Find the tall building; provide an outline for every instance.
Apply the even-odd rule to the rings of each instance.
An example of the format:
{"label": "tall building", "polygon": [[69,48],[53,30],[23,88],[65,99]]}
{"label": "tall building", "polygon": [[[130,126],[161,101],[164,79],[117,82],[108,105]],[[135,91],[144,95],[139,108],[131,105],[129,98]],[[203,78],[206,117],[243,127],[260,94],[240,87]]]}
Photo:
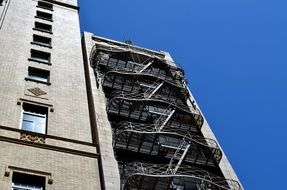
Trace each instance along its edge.
{"label": "tall building", "polygon": [[93,130],[90,123],[84,68],[83,63],[77,1],[73,0],[43,1],[31,0],[2,0],[0,8],[0,48],[1,52],[0,57],[1,68],[0,73],[0,85],[1,89],[0,96],[0,190],[16,189],[35,190],[41,189],[50,190],[75,190],[82,189],[88,190],[101,189],[98,165],[98,156]]}
{"label": "tall building", "polygon": [[236,175],[220,147],[186,84],[183,69],[177,66],[167,52],[155,51],[133,45],[129,42],[123,43],[104,38],[85,32],[81,38],[78,15],[77,0],[0,0],[0,74],[0,156],[0,189],[27,190],[86,190],[105,189],[110,190],[133,189],[214,190],[243,190]]}

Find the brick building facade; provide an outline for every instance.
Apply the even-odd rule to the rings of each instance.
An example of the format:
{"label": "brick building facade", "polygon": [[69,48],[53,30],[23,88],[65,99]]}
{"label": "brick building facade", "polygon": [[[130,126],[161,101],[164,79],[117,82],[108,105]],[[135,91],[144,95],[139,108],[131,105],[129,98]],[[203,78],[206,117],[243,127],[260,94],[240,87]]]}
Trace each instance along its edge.
{"label": "brick building facade", "polygon": [[[100,37],[85,32],[81,38],[78,15],[77,0],[1,0],[0,5],[0,62],[1,66],[0,85],[0,156],[0,189],[54,190],[137,189],[242,189],[234,172],[184,81],[183,71],[175,64],[168,53],[155,51]],[[178,95],[168,91],[180,91]]]}

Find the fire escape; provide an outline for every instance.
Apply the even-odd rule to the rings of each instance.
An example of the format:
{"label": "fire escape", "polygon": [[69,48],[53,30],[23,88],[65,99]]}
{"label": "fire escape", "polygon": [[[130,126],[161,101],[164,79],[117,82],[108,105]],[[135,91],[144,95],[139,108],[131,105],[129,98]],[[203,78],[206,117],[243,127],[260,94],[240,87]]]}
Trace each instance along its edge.
{"label": "fire escape", "polygon": [[185,189],[196,190],[242,190],[237,181],[225,179],[222,174],[218,166],[222,156],[222,153],[215,140],[205,138],[200,131],[204,121],[200,111],[192,103],[188,106],[189,93],[186,86],[183,70],[180,68],[166,63],[164,59],[158,56],[136,49],[117,49],[105,46],[94,46],[90,59],[91,65],[97,78],[105,93],[106,99],[106,110],[113,129],[113,146],[116,158],[118,162],[121,176],[121,181],[122,189],[132,189],[147,190],[151,189],[162,190],[181,190]]}

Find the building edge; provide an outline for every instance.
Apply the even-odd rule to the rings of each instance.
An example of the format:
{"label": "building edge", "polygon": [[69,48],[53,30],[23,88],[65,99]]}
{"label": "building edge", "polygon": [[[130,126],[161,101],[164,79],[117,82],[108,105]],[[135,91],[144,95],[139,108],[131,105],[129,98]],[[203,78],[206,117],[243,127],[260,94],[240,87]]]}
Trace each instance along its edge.
{"label": "building edge", "polygon": [[108,189],[120,189],[120,179],[117,162],[114,156],[114,153],[112,145],[112,134],[111,127],[106,115],[105,106],[105,96],[103,93],[101,88],[90,81],[96,81],[95,73],[90,66],[90,62],[89,58],[90,56],[89,51],[90,53],[93,47],[92,41],[93,34],[88,32],[84,32],[82,36],[82,42],[84,65],[86,78],[88,97],[92,130],[95,135],[97,143],[97,148],[99,155],[99,167],[100,171],[101,187],[103,190]]}

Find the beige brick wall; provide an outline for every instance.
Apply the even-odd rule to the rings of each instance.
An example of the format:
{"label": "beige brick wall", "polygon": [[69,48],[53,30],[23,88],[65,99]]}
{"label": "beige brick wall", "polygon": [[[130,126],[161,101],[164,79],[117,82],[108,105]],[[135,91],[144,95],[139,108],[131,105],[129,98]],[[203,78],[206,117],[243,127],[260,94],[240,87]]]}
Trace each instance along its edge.
{"label": "beige brick wall", "polygon": [[[6,190],[11,189],[11,184],[13,171],[12,169],[8,178],[4,176],[5,169],[7,166],[44,172],[51,173],[53,180],[53,184],[48,184],[46,179],[46,190],[93,190],[100,189],[100,183],[98,177],[98,168],[96,159],[80,156],[70,154],[62,153],[31,147],[3,142],[0,142],[0,153],[1,157],[0,162],[0,190]],[[16,171],[23,172],[22,170],[13,170]],[[38,174],[33,172],[29,174]]]}
{"label": "beige brick wall", "polygon": [[[1,69],[0,82],[1,91],[0,96],[1,105],[0,110],[0,125],[19,128],[20,123],[21,107],[16,105],[18,99],[20,98],[32,100],[40,103],[51,104],[54,108],[54,113],[49,112],[48,124],[48,134],[90,142],[92,141],[90,131],[89,116],[87,103],[86,90],[83,65],[79,24],[77,11],[54,4],[53,18],[54,22],[45,21],[34,18],[36,11],[36,1],[28,0],[18,0],[13,2],[12,0],[2,28],[0,31],[0,49],[1,53],[0,58]],[[27,82],[23,79],[27,76],[28,70],[28,66],[32,66],[50,71],[50,86],[34,82]],[[31,48],[44,51],[51,53],[51,66],[31,61],[28,61]],[[33,34],[41,34],[52,38],[52,49],[30,44]],[[41,32],[32,30],[35,20],[51,24],[53,28],[53,35],[48,34]],[[27,96],[27,88],[39,87],[48,93],[47,97],[43,98]]]}
{"label": "beige brick wall", "polygon": [[[20,129],[21,121],[22,104],[17,105],[17,102],[33,101],[39,104],[50,105],[47,107],[55,109],[53,112],[48,111],[48,119],[47,134],[53,136],[62,138],[62,140],[55,138],[46,138],[46,145],[77,151],[81,151],[85,154],[96,155],[96,148],[92,143],[92,139],[87,98],[86,87],[82,55],[81,42],[78,14],[77,10],[56,4],[54,4],[53,11],[44,10],[36,7],[38,1],[34,0],[10,0],[10,4],[2,26],[0,29],[0,90],[0,126],[4,126],[10,128],[10,130],[0,129],[0,175],[0,190],[9,189],[11,182],[11,177],[4,177],[4,171],[6,166],[11,166],[43,171],[52,173],[54,180],[53,185],[47,185],[47,190],[74,190],[100,189],[98,170],[98,159],[84,155],[67,153],[58,151],[5,142],[4,138],[19,139],[20,133],[14,130]],[[30,66],[50,71],[50,79],[51,85],[48,85],[24,80],[28,73],[28,66]],[[31,48],[51,53],[51,66],[28,60]],[[41,35],[52,38],[52,49],[30,44],[33,34]],[[32,30],[35,21],[51,24],[53,29],[53,34]],[[35,18],[36,10],[40,10],[45,12],[49,12],[53,14],[53,22]],[[47,95],[36,97],[26,89],[37,87],[48,93]],[[77,4],[77,0],[62,1],[73,5]],[[65,141],[65,139],[72,139],[72,141]]]}

